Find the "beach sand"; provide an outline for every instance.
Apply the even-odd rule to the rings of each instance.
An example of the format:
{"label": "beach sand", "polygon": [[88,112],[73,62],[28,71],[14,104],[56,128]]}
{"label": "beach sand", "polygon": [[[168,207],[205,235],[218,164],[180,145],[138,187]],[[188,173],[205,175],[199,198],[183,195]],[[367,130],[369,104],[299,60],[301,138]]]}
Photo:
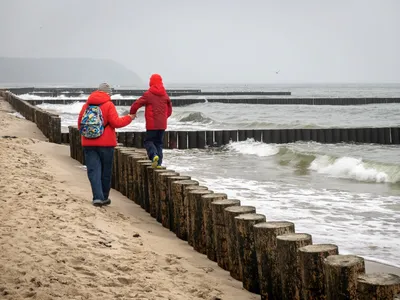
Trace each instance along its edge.
{"label": "beach sand", "polygon": [[[69,157],[69,146],[48,143],[35,124],[10,114],[14,110],[0,98],[0,136],[17,136],[17,138],[0,138],[0,240],[0,299],[14,300],[23,299],[168,299],[174,300],[185,299],[259,299],[259,297],[244,290],[241,283],[231,278],[228,273],[181,241],[171,232],[164,228],[137,205],[116,191],[111,192],[112,205],[106,208],[96,208],[91,205],[91,192],[86,173],[80,164]],[[399,269],[375,263],[368,263],[367,270],[400,274]]]}

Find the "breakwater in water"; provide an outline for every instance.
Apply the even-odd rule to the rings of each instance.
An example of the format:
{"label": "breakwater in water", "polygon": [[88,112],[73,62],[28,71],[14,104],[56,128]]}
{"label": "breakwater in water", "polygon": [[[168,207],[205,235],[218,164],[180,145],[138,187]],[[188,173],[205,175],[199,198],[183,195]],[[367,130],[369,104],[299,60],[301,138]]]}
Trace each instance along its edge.
{"label": "breakwater in water", "polygon": [[[287,96],[292,94],[288,91],[203,91],[200,89],[167,89],[167,93],[171,96],[186,96],[190,95],[201,96],[236,96],[241,95],[264,96]],[[56,97],[60,96],[75,97],[85,94],[89,94],[97,89],[95,88],[41,88],[28,87],[24,88],[9,88],[8,90],[13,93],[18,95],[27,93],[34,95],[45,97]],[[112,88],[113,94],[118,94],[122,96],[140,96],[147,90],[141,89],[120,89]]]}
{"label": "breakwater in water", "polygon": [[[244,289],[260,294],[263,299],[392,299],[400,290],[400,277],[388,274],[365,274],[365,261],[361,256],[339,254],[339,248],[333,244],[313,244],[312,235],[304,232],[296,232],[294,223],[285,220],[270,222],[267,216],[257,213],[255,206],[243,206],[239,200],[229,199],[226,194],[209,190],[207,186],[200,186],[198,181],[191,177],[169,169],[153,169],[144,151],[136,148],[120,146],[116,148],[112,181],[112,186],[144,209],[167,229],[175,233],[177,237],[187,242],[196,251],[203,254],[230,273],[233,278],[242,281]],[[70,127],[71,139],[70,147],[72,158],[84,163],[83,153],[77,128]]]}
{"label": "breakwater in water", "polygon": [[[231,142],[243,141],[250,139],[269,144],[283,144],[301,141],[311,141],[330,144],[340,143],[395,144],[400,144],[400,127],[371,128],[333,128],[311,129],[271,129],[229,130],[205,131],[166,131],[164,141],[164,149],[203,149],[207,147],[218,147],[229,144]],[[118,142],[128,147],[143,148],[143,143],[145,132],[117,132],[117,136]],[[62,133],[62,143],[69,143],[70,133]]]}
{"label": "breakwater in water", "polygon": [[[338,105],[342,106],[353,105],[383,104],[400,103],[400,98],[396,97],[388,98],[383,98],[375,97],[367,98],[363,97],[359,98],[297,98],[278,97],[260,98],[255,97],[237,98],[213,98],[199,97],[197,98],[181,98],[183,99],[175,98],[171,99],[173,106],[185,106],[200,103],[214,103],[237,104],[253,104],[276,105]],[[71,104],[77,102],[85,102],[87,99],[73,98],[63,98],[33,99],[25,100],[34,105],[37,105],[45,103],[54,104]],[[113,103],[117,106],[131,106],[135,99],[112,99]]]}

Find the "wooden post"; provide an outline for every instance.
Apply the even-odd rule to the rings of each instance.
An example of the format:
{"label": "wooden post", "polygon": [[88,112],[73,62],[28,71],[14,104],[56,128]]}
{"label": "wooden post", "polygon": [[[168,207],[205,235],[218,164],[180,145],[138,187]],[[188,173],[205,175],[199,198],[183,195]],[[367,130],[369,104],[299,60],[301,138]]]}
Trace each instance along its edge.
{"label": "wooden post", "polygon": [[357,282],[357,288],[358,300],[368,300],[372,299],[381,300],[392,300],[400,291],[400,277],[394,274],[378,273],[373,273],[369,274],[365,274],[359,275]]}
{"label": "wooden post", "polygon": [[216,256],[215,242],[214,235],[214,229],[212,216],[212,212],[211,203],[218,200],[222,200],[227,199],[227,194],[223,193],[214,193],[210,194],[202,195],[203,209],[202,207],[203,213],[203,229],[202,227],[205,243],[205,252],[208,258],[209,259],[215,262],[217,261]]}
{"label": "wooden post", "polygon": [[211,203],[212,217],[214,229],[214,242],[217,262],[218,266],[225,270],[229,270],[229,262],[227,240],[227,234],[226,225],[224,217],[224,209],[228,207],[235,206],[240,206],[240,200],[232,199],[226,200],[218,200]]}
{"label": "wooden post", "polygon": [[302,299],[302,286],[300,270],[300,257],[298,249],[305,246],[313,244],[311,235],[304,233],[289,233],[277,237],[277,250],[279,266],[281,270],[281,283],[282,293],[279,299],[286,300],[298,300]]}
{"label": "wooden post", "polygon": [[154,180],[153,184],[155,192],[155,196],[156,216],[156,220],[160,223],[162,223],[162,202],[165,202],[166,192],[166,187],[162,185],[161,179],[163,179],[159,176],[164,173],[172,173],[169,175],[174,176],[178,174],[179,173],[175,173],[173,170],[165,169],[155,169],[153,172],[153,176]]}
{"label": "wooden post", "polygon": [[226,226],[227,234],[227,239],[229,262],[229,268],[230,274],[233,278],[237,280],[242,281],[242,276],[239,255],[239,251],[237,248],[237,232],[235,220],[234,218],[239,215],[243,214],[256,213],[256,208],[253,206],[231,206],[224,209],[224,218]]}
{"label": "wooden post", "polygon": [[208,190],[208,187],[204,186],[197,185],[195,186],[189,186],[185,187],[184,192],[184,203],[187,210],[186,211],[187,220],[186,218],[187,234],[187,240],[189,245],[193,247],[192,232],[190,220],[193,218],[191,214],[191,210],[189,206],[190,205],[189,200],[189,193],[194,190]]}
{"label": "wooden post", "polygon": [[300,270],[302,283],[302,287],[303,299],[325,300],[325,276],[323,270],[323,263],[326,257],[338,254],[338,246],[331,244],[317,244],[315,245],[310,245],[300,248],[299,247],[300,260],[300,264],[301,268]]}
{"label": "wooden post", "polygon": [[200,189],[196,189],[189,191],[188,196],[189,217],[188,219],[189,225],[188,240],[191,240],[194,250],[195,250],[203,254],[205,254],[204,248],[201,246],[205,245],[205,241],[202,232],[203,222],[202,199],[201,197],[205,194],[212,193],[214,192],[210,190]]}
{"label": "wooden post", "polygon": [[339,300],[344,299],[353,300],[357,300],[357,277],[365,272],[365,263],[362,257],[351,255],[331,255],[326,258],[324,262],[325,283],[326,295],[326,300]]}
{"label": "wooden post", "polygon": [[191,178],[192,177],[184,175],[186,176],[176,176],[168,177],[167,180],[167,200],[169,212],[169,228],[172,232],[176,233],[175,220],[175,211],[174,213],[175,207],[175,200],[173,196],[172,189],[172,182],[187,180],[191,180]]}
{"label": "wooden post", "polygon": [[147,164],[152,161],[147,159],[143,159],[143,157],[140,159],[136,159],[137,156],[134,156],[133,159],[134,163],[133,164],[133,169],[135,181],[135,184],[133,185],[134,189],[134,193],[136,197],[135,203],[139,205],[140,205],[143,200],[141,185],[142,180],[141,165],[143,163]]}
{"label": "wooden post", "polygon": [[184,189],[189,186],[198,186],[200,182],[193,180],[180,180],[178,181],[172,181],[171,186],[172,198],[174,203],[173,208],[173,213],[174,217],[173,217],[175,225],[174,225],[176,236],[181,239],[187,241],[187,217],[186,213],[187,209],[184,200]]}
{"label": "wooden post", "polygon": [[128,191],[127,191],[129,199],[133,200],[136,204],[139,204],[138,185],[139,187],[137,173],[136,174],[136,169],[138,166],[137,161],[147,159],[145,158],[147,157],[140,153],[135,150],[130,152],[127,158],[128,159],[128,163],[126,167],[128,175],[128,180],[127,184],[128,188],[127,187]]}
{"label": "wooden post", "polygon": [[277,236],[295,232],[295,226],[293,222],[279,221],[272,221],[268,222],[260,223],[254,225],[255,243],[258,266],[258,272],[260,284],[260,294],[262,300],[273,299],[278,299],[281,294],[281,288],[280,271],[278,261],[279,256],[277,252]]}
{"label": "wooden post", "polygon": [[148,188],[147,171],[147,167],[151,166],[152,162],[149,160],[146,162],[138,163],[139,168],[140,179],[139,177],[139,182],[140,196],[141,194],[140,201],[140,206],[144,209],[146,209],[147,204],[149,200]]}
{"label": "wooden post", "polygon": [[243,214],[235,217],[235,223],[237,230],[237,248],[239,251],[239,259],[241,268],[240,272],[242,273],[243,283],[243,287],[247,290],[253,293],[260,294],[258,271],[258,267],[254,235],[254,231],[253,226],[258,223],[265,222],[266,220],[265,215],[259,214],[251,213],[253,214]]}
{"label": "wooden post", "polygon": [[168,177],[179,176],[179,173],[175,172],[164,172],[160,174],[159,175],[158,181],[159,191],[159,200],[160,206],[159,215],[158,217],[161,221],[162,226],[166,228],[170,228],[170,217],[168,193],[167,179]]}
{"label": "wooden post", "polygon": [[[152,167],[147,167],[147,177],[148,183],[149,203],[149,211],[150,215],[154,218],[156,218],[156,214],[155,197],[154,177],[154,170],[156,170]],[[162,166],[161,168],[158,168],[158,170],[164,170],[167,168]]]}

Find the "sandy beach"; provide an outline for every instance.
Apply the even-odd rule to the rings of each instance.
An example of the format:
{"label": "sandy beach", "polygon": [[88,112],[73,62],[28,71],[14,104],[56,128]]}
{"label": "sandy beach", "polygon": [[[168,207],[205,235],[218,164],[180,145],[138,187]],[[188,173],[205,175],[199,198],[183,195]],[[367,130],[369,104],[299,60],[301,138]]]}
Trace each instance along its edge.
{"label": "sandy beach", "polygon": [[69,157],[69,147],[47,143],[35,124],[10,114],[14,109],[0,99],[0,136],[17,136],[17,138],[0,138],[0,202],[2,206],[0,213],[0,299],[16,300],[21,299],[175,299],[259,299],[256,295],[243,290],[241,283],[231,278],[228,273],[190,247],[154,220],[138,206],[114,190],[111,195],[113,202],[108,208],[96,208],[92,206],[90,188],[85,172],[78,163]]}
{"label": "sandy beach", "polygon": [[[181,241],[171,232],[164,228],[137,205],[114,190],[111,194],[112,204],[106,208],[92,207],[90,187],[85,172],[80,164],[69,157],[69,146],[48,143],[35,124],[12,115],[13,109],[4,101],[0,99],[0,136],[16,136],[17,138],[0,138],[0,215],[0,299],[16,300],[21,299],[174,299],[259,299],[259,297],[244,290],[241,283],[231,278],[228,273]],[[387,272],[400,274],[398,269],[368,261],[367,272]]]}

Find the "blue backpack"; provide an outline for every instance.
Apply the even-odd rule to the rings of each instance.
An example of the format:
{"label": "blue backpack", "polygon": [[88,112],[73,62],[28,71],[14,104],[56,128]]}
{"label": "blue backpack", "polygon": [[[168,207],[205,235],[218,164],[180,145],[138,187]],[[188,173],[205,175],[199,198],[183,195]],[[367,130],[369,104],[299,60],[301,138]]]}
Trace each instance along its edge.
{"label": "blue backpack", "polygon": [[86,138],[90,139],[94,139],[100,137],[103,133],[105,128],[104,123],[102,112],[99,105],[89,105],[86,109],[82,117],[80,125],[80,134]]}

